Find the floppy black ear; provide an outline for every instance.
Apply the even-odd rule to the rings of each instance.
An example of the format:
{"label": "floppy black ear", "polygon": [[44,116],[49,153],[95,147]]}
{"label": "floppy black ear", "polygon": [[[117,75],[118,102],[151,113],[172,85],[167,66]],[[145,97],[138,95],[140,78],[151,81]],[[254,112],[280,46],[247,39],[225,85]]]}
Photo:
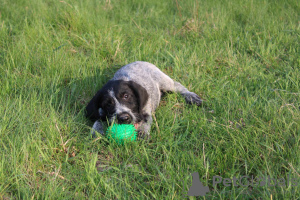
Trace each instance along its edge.
{"label": "floppy black ear", "polygon": [[100,113],[99,115],[99,110],[100,106],[101,96],[102,90],[99,90],[96,94],[91,100],[88,104],[86,108],[86,117],[93,121],[95,121],[101,118]]}
{"label": "floppy black ear", "polygon": [[132,81],[129,81],[128,83],[130,88],[131,88],[137,98],[139,105],[139,112],[142,113],[142,110],[146,104],[148,100],[149,96],[145,88],[138,84]]}

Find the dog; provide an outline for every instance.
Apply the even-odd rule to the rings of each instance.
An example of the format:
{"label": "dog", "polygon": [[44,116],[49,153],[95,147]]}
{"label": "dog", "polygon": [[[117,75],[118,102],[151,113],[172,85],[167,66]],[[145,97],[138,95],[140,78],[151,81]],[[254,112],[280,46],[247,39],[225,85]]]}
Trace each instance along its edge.
{"label": "dog", "polygon": [[152,118],[152,114],[156,109],[160,102],[162,94],[166,92],[178,92],[183,96],[188,104],[194,104],[198,106],[202,104],[201,98],[196,94],[190,91],[178,82],[173,80],[154,65],[150,63],[141,61],[137,61],[130,64],[125,65],[116,72],[113,78],[106,83],[96,94],[87,105],[86,110],[86,117],[95,122],[92,128],[92,135],[95,136],[95,131],[103,135],[105,134],[102,122],[108,121],[110,123],[115,122],[119,124],[134,124],[139,136],[143,138],[150,135],[150,130],[153,119]]}

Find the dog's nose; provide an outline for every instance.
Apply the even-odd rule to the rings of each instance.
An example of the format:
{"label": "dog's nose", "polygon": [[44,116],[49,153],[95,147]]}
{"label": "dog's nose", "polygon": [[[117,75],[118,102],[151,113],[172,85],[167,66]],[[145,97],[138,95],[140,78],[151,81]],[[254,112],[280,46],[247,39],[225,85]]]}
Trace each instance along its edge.
{"label": "dog's nose", "polygon": [[124,124],[128,124],[131,123],[131,118],[129,114],[127,113],[123,113],[118,115],[117,116],[118,123]]}

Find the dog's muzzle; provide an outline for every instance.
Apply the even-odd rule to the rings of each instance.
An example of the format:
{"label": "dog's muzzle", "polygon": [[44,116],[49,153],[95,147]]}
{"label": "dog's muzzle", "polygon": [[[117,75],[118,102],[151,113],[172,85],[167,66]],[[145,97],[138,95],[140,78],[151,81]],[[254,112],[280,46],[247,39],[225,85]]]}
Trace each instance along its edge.
{"label": "dog's muzzle", "polygon": [[119,124],[130,124],[132,121],[132,116],[131,118],[130,114],[126,113],[122,113],[117,115],[117,120]]}

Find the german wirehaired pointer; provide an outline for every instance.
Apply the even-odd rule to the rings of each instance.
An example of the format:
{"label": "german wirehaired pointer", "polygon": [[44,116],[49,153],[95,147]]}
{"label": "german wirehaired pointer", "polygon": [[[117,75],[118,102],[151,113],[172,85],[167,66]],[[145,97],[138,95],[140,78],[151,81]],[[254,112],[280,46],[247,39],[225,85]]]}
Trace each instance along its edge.
{"label": "german wirehaired pointer", "polygon": [[158,106],[161,99],[162,92],[179,92],[185,99],[187,103],[199,106],[202,102],[199,96],[189,90],[179,83],[173,80],[161,71],[153,64],[146,62],[137,61],[135,62],[124,66],[115,73],[114,77],[105,84],[102,89],[99,90],[86,107],[86,116],[93,121],[95,121],[92,132],[94,137],[96,131],[104,135],[105,133],[102,122],[103,121],[113,122],[121,124],[134,124],[140,136],[149,136],[152,120],[152,114]]}

